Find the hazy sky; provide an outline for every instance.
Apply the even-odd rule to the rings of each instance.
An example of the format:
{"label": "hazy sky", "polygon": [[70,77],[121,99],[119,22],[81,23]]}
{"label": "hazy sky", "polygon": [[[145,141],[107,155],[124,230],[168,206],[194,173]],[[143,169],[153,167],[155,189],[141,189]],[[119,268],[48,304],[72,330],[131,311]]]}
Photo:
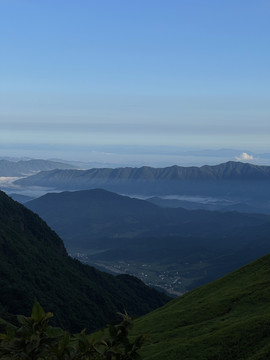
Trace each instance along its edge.
{"label": "hazy sky", "polygon": [[74,0],[0,0],[0,154],[75,158],[94,161],[92,150],[105,151],[109,148],[131,145],[135,154],[142,152],[138,149],[148,147],[169,146],[192,149],[207,149],[234,148],[244,151],[270,152],[270,0]]}

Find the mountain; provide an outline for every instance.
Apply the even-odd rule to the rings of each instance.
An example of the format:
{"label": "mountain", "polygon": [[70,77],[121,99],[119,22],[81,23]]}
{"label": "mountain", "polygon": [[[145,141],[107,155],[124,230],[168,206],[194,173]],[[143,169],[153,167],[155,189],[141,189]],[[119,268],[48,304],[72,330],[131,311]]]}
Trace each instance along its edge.
{"label": "mountain", "polygon": [[31,175],[36,172],[41,171],[47,171],[55,169],[74,169],[75,166],[65,163],[58,162],[47,160],[36,159],[13,161],[2,159],[0,162],[0,177],[19,177],[29,175]]}
{"label": "mountain", "polygon": [[212,283],[196,289],[158,309],[136,320],[133,335],[144,333],[148,335],[150,341],[143,347],[142,354],[144,360],[159,360],[163,359],[172,360],[178,359],[185,360],[197,359],[204,360],[214,360],[218,359],[227,360],[265,360],[270,358],[270,305],[269,301],[270,295],[270,255],[266,255],[252,263]]}
{"label": "mountain", "polygon": [[139,277],[148,284],[161,286],[167,291],[172,290],[181,293],[202,284],[213,280],[265,254],[270,251],[269,235],[270,231],[270,216],[261,214],[243,214],[236,212],[223,212],[198,210],[192,211],[181,208],[162,208],[143,200],[131,198],[100,189],[47,194],[26,204],[32,211],[37,213],[61,236],[70,252],[75,254],[79,252],[85,261],[96,266],[101,266],[105,269],[130,273]]}
{"label": "mountain", "polygon": [[96,185],[101,184],[106,184],[107,181],[114,181],[116,184],[124,180],[143,181],[155,181],[160,180],[164,181],[169,180],[171,181],[188,180],[270,180],[270,167],[231,161],[223,164],[213,166],[205,165],[201,167],[186,167],[174,166],[163,168],[154,168],[145,166],[140,168],[134,168],[130,167],[113,169],[109,168],[95,168],[88,170],[77,170],[73,171],[65,170],[46,171],[28,178],[19,180],[15,183],[22,185],[31,185],[46,186],[51,185],[52,187],[61,188],[64,186],[71,188],[75,188],[88,186],[92,186],[94,181]]}
{"label": "mountain", "polygon": [[185,167],[175,166],[164,168],[154,168],[145,166],[140,168],[124,168],[110,169],[110,168],[83,170],[56,170],[41,172],[35,175],[13,182],[22,187],[28,187],[39,186],[54,189],[58,191],[69,190],[84,190],[88,189],[101,188],[121,194],[140,195],[147,197],[170,195],[178,195],[201,196],[215,198],[220,198],[237,204],[248,211],[253,209],[257,209],[263,213],[270,213],[270,205],[267,199],[270,197],[270,167],[230,161],[219,165],[211,166],[206,165],[201,167]]}
{"label": "mountain", "polygon": [[114,239],[127,238],[136,238],[150,236],[174,236],[178,235],[190,237],[195,236],[206,238],[213,238],[219,236],[229,236],[232,232],[249,227],[270,223],[270,216],[261,214],[243,214],[235,212],[229,212],[225,213],[199,210],[191,211],[181,208],[162,208],[147,201],[120,195],[101,189],[56,193],[50,193],[26,203],[27,207],[41,216],[66,242],[68,246],[75,243],[88,246],[94,244],[96,240],[106,238]]}
{"label": "mountain", "polygon": [[103,273],[68,256],[62,241],[40,218],[22,205],[14,201],[4,193],[0,192],[0,282],[1,289],[0,298],[0,315],[8,313],[15,314],[28,314],[36,298],[44,308],[52,311],[55,315],[56,324],[74,331],[79,331],[84,328],[93,330],[103,326],[108,322],[115,321],[118,312],[126,311],[135,316],[149,311],[167,302],[168,297],[146,286],[138,279],[125,275],[115,277],[106,273]]}

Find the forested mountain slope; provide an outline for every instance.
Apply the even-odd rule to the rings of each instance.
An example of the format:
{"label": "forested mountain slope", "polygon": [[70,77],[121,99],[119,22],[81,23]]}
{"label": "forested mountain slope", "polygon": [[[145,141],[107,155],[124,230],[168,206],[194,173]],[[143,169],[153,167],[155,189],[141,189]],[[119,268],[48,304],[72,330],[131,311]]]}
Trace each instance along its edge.
{"label": "forested mountain slope", "polygon": [[132,315],[138,315],[149,311],[167,302],[168,297],[146,286],[138,279],[125,275],[115,277],[101,272],[89,266],[84,265],[68,256],[62,241],[39,217],[23,206],[15,202],[4,193],[0,191],[0,313],[25,314],[30,313],[35,297],[44,308],[53,312],[57,324],[74,331],[79,331],[85,327],[92,330],[102,327],[107,323],[115,320],[118,312],[128,311]]}

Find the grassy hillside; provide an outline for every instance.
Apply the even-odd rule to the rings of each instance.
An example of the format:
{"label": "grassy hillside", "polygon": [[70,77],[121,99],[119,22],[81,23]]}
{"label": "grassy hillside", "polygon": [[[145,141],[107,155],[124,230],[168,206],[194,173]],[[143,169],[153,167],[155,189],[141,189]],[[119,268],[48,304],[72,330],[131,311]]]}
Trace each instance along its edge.
{"label": "grassy hillside", "polygon": [[270,358],[270,254],[210,284],[199,288],[169,303],[163,307],[135,321],[134,334],[144,333],[149,335],[149,343],[144,347],[143,354],[145,360],[198,360],[233,360],[239,359],[252,360],[265,360]]}
{"label": "grassy hillside", "polygon": [[167,302],[168,298],[164,295],[146,286],[138,279],[125,275],[116,277],[106,274],[69,257],[60,238],[37,216],[20,204],[15,202],[1,191],[0,194],[0,313],[23,314],[29,313],[36,298],[44,308],[51,311],[55,314],[54,318],[57,324],[74,331],[79,331],[85,327],[91,330],[97,329],[116,319],[118,311],[122,312],[126,309],[129,313],[136,316],[149,311]]}

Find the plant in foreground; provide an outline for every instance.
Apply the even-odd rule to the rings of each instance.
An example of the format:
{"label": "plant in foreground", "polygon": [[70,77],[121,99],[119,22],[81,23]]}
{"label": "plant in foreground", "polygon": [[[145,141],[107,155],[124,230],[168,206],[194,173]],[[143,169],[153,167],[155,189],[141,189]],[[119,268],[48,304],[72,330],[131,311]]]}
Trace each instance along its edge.
{"label": "plant in foreground", "polygon": [[35,302],[30,318],[18,314],[17,318],[19,325],[16,326],[1,319],[1,324],[6,326],[6,332],[0,334],[0,358],[3,360],[101,360],[139,360],[141,358],[138,352],[145,340],[145,336],[141,335],[132,341],[128,338],[129,331],[132,326],[131,318],[126,313],[122,315],[122,320],[120,324],[116,325],[109,325],[104,331],[100,331],[93,334],[86,334],[85,329],[78,334],[72,334],[59,328],[50,326],[48,321],[54,314],[45,312],[38,302]]}

